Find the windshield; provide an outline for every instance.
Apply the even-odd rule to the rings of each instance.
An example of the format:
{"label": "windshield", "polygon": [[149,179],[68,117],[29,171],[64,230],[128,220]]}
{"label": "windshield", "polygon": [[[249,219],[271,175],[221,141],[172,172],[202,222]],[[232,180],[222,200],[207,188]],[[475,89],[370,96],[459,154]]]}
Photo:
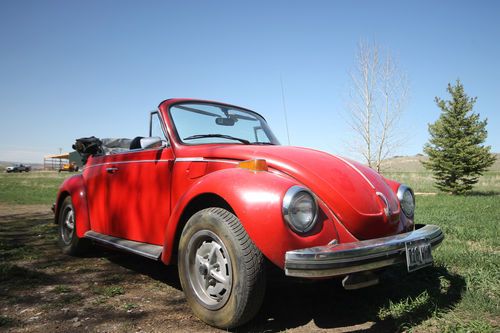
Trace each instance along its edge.
{"label": "windshield", "polygon": [[279,143],[272,133],[264,119],[256,113],[223,105],[199,103],[174,104],[170,109],[170,114],[176,129],[179,138],[182,143],[189,144],[228,143],[243,144],[269,144],[274,145]]}

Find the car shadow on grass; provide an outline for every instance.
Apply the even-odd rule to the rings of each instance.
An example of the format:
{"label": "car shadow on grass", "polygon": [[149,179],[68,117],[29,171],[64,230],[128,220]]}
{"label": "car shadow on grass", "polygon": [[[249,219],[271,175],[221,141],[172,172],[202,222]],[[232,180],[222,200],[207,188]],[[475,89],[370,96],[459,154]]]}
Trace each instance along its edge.
{"label": "car shadow on grass", "polygon": [[[353,328],[348,331],[369,332],[399,331],[413,327],[430,318],[438,312],[445,312],[454,307],[461,299],[466,287],[465,279],[461,276],[450,272],[443,266],[428,267],[410,274],[406,273],[406,267],[402,266],[380,272],[380,283],[372,287],[350,291],[344,290],[339,279],[312,281],[284,277],[282,271],[271,269],[269,273],[266,296],[261,309],[255,318],[243,327],[233,330],[235,332],[277,332],[300,327],[307,325],[312,321],[314,326],[322,329]],[[109,261],[137,273],[142,274],[176,289],[181,290],[176,266],[165,266],[161,263],[145,260],[139,256],[109,252],[106,256]]]}
{"label": "car shadow on grass", "polygon": [[466,287],[464,278],[450,272],[444,267],[438,266],[424,269],[411,274],[407,273],[405,267],[388,269],[380,275],[380,284],[368,288],[349,291],[343,289],[338,279],[308,282],[299,282],[282,278],[275,278],[269,282],[265,301],[257,317],[250,323],[238,330],[240,332],[276,332],[303,326],[312,321],[316,327],[324,329],[351,327],[349,331],[368,332],[378,332],[399,331],[415,326],[439,312],[446,311],[453,308],[461,299]]}

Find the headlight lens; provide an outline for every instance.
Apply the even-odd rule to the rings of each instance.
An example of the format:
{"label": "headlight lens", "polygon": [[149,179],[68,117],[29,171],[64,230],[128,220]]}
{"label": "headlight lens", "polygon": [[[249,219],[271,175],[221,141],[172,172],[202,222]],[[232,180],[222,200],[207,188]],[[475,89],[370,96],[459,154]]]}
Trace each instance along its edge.
{"label": "headlight lens", "polygon": [[318,208],[316,200],[310,191],[304,187],[296,186],[292,186],[286,193],[283,200],[283,214],[284,218],[292,230],[298,233],[305,233],[309,231],[314,227],[316,220]]}
{"label": "headlight lens", "polygon": [[414,194],[412,190],[412,189],[405,185],[400,185],[399,190],[398,188],[397,196],[400,202],[401,207],[405,215],[410,218],[413,218],[415,209],[415,203]]}

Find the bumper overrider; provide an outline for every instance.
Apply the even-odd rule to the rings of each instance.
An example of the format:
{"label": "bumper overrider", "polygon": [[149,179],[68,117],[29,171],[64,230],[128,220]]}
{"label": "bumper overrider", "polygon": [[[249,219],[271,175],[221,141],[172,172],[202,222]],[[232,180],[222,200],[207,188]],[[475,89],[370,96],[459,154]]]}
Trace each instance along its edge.
{"label": "bumper overrider", "polygon": [[288,251],[285,256],[285,273],[289,276],[312,278],[329,277],[340,276],[358,272],[369,271],[384,267],[406,262],[406,253],[407,245],[414,242],[423,241],[428,242],[433,249],[440,244],[444,238],[441,228],[435,225],[427,225],[418,227],[414,231],[386,237],[349,243],[336,244]]}

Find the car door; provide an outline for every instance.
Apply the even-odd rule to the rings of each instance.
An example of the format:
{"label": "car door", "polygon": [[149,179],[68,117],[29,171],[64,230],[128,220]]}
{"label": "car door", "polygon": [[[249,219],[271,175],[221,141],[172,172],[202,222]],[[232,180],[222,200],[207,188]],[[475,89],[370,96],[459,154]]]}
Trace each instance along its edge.
{"label": "car door", "polygon": [[91,229],[96,232],[104,234],[109,234],[108,217],[108,189],[107,182],[108,176],[106,170],[107,160],[110,156],[92,156],[89,159],[82,173],[85,184],[86,192],[81,191],[79,195],[86,196],[88,205]]}
{"label": "car door", "polygon": [[163,244],[166,225],[170,214],[170,196],[171,174],[173,163],[173,154],[171,146],[154,149],[141,149],[119,154],[111,155],[106,166],[107,186],[107,198],[108,234],[120,238],[159,245]]}

